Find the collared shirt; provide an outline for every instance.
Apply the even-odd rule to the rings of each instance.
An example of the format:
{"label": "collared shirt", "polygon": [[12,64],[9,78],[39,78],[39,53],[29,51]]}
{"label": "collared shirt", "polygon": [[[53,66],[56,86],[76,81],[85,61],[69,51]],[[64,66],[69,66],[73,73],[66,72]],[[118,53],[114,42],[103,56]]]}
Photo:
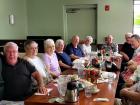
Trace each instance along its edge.
{"label": "collared shirt", "polygon": [[67,45],[66,50],[65,50],[68,55],[74,54],[75,55],[79,57],[84,57],[84,54],[80,46],[78,45],[76,49],[72,44],[73,43],[71,43]]}
{"label": "collared shirt", "polygon": [[114,52],[118,52],[118,44],[114,43],[109,44],[111,45],[105,44],[102,46],[102,49],[105,49],[106,52],[110,52],[110,51]]}
{"label": "collared shirt", "polygon": [[133,56],[134,57],[138,55],[139,53],[140,55],[140,46],[136,49],[135,50]]}
{"label": "collared shirt", "polygon": [[51,69],[49,70],[53,72],[58,76],[59,76],[61,72],[60,69],[58,61],[56,54],[57,53],[53,53],[51,56],[46,53],[44,53],[43,56],[44,63]]}

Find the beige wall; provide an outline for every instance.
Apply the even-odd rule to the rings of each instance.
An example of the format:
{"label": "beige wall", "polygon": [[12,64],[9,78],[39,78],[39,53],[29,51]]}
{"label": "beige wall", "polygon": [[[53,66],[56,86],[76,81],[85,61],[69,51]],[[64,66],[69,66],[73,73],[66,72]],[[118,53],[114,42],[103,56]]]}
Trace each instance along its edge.
{"label": "beige wall", "polygon": [[[119,43],[123,43],[124,39],[124,36],[123,36],[125,32],[131,32],[133,27],[133,0],[0,0],[0,39],[25,39],[27,35],[60,35],[63,37],[65,37],[67,33],[65,29],[66,21],[65,23],[64,7],[65,5],[86,4],[97,4],[98,7],[97,12],[97,42],[99,43],[103,43],[103,39],[107,34],[111,34],[115,37],[115,41]],[[14,25],[10,25],[8,19],[8,15],[10,14],[14,14],[15,16],[15,23]],[[110,5],[110,11],[106,12],[105,10],[104,12],[104,6],[106,5]]]}
{"label": "beige wall", "polygon": [[[26,37],[27,33],[27,15],[26,11],[27,13],[26,6],[26,0],[0,0],[0,39],[24,39]],[[15,18],[15,24],[11,25],[10,23],[9,25],[9,15],[12,14],[13,14]]]}
{"label": "beige wall", "polygon": [[[97,42],[99,43],[103,43],[103,39],[105,35],[111,34],[115,37],[115,41],[119,43],[123,43],[124,39],[124,36],[123,36],[126,32],[130,32],[132,31],[133,23],[133,0],[29,0],[27,1],[28,13],[28,23],[29,35],[61,35],[64,37],[65,37],[67,33],[64,29],[65,29],[65,23],[64,6],[66,5],[85,4],[97,4],[98,7],[97,12]],[[106,12],[104,9],[105,4],[106,5],[110,5],[110,11]]]}

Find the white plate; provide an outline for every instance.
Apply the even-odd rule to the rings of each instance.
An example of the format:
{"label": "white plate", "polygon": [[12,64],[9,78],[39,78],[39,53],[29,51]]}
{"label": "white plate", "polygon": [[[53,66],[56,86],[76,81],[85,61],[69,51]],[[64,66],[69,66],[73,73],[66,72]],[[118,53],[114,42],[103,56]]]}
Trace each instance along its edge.
{"label": "white plate", "polygon": [[97,89],[91,92],[94,94],[97,93],[101,90],[99,89]]}
{"label": "white plate", "polygon": [[103,71],[101,74],[102,78],[107,79],[110,77],[113,77],[115,79],[116,78],[116,74],[113,72],[107,72]]}

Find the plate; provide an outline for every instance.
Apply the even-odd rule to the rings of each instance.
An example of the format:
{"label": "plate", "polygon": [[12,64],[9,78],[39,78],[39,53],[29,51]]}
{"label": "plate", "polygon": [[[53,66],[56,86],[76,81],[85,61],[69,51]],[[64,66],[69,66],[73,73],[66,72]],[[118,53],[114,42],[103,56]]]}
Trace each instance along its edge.
{"label": "plate", "polygon": [[113,72],[102,72],[101,74],[102,78],[107,79],[110,77],[113,77],[115,79],[116,78],[116,74]]}
{"label": "plate", "polygon": [[101,90],[99,89],[95,89],[97,90],[92,90],[93,95],[94,94],[99,92]]}

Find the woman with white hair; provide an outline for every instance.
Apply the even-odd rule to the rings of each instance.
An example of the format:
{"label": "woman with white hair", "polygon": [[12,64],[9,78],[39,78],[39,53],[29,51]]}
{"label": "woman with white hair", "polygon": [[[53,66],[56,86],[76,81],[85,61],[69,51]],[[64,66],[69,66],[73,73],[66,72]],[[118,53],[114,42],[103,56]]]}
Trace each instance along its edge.
{"label": "woman with white hair", "polygon": [[60,67],[62,71],[69,69],[72,69],[72,63],[71,59],[69,55],[63,51],[64,49],[64,45],[65,47],[64,42],[62,39],[58,39],[55,44],[56,48],[56,52],[58,59]]}
{"label": "woman with white hair", "polygon": [[91,53],[92,47],[91,46],[91,42],[92,44],[93,40],[92,36],[87,36],[85,39],[84,44],[81,45],[83,46],[81,46],[84,53],[84,55],[86,55],[90,53]]}
{"label": "woman with white hair", "polygon": [[55,44],[53,40],[52,39],[48,39],[44,41],[44,49],[45,53],[43,55],[43,59],[48,71],[53,77],[54,78],[58,77],[61,73],[61,72],[58,61],[55,51]]}

